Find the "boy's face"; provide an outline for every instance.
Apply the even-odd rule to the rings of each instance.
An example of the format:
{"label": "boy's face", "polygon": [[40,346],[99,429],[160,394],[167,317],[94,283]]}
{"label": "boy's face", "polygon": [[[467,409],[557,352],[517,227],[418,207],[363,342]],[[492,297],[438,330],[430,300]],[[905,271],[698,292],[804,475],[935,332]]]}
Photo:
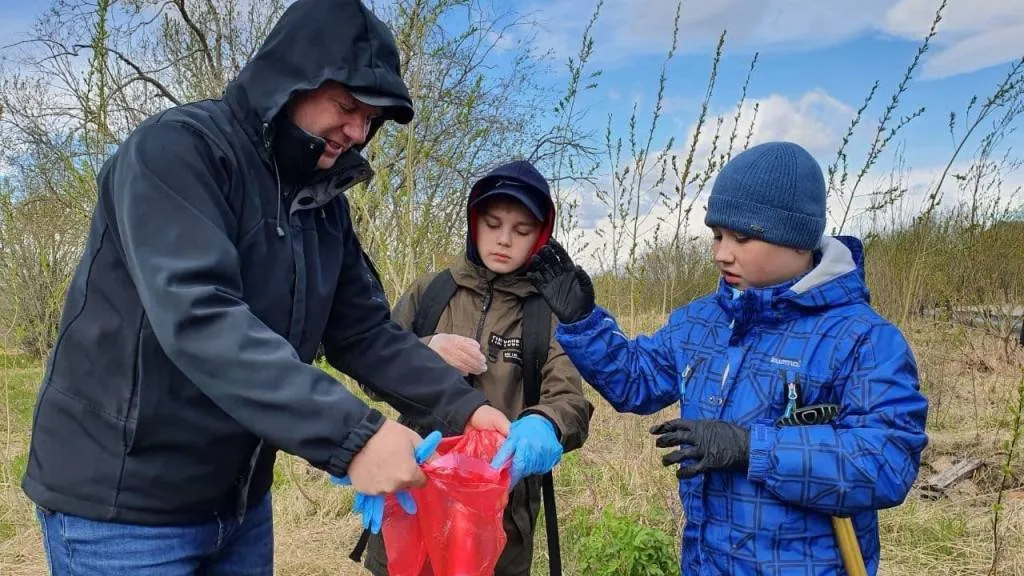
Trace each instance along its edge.
{"label": "boy's face", "polygon": [[541,231],[541,224],[523,204],[511,198],[499,197],[486,203],[478,213],[476,227],[476,246],[481,259],[486,267],[495,273],[504,274],[516,271],[526,263]]}
{"label": "boy's face", "polygon": [[787,281],[807,271],[813,263],[812,252],[773,244],[760,240],[744,236],[738,233],[724,228],[712,227],[714,238],[712,248],[713,258],[725,281],[738,290],[770,286]]}
{"label": "boy's face", "polygon": [[352,147],[364,143],[368,134],[371,121],[382,113],[380,108],[360,102],[340,83],[328,81],[316,89],[298,94],[289,102],[289,110],[293,122],[305,131],[326,141],[326,146],[317,163],[318,169],[328,169],[332,167],[339,156]]}

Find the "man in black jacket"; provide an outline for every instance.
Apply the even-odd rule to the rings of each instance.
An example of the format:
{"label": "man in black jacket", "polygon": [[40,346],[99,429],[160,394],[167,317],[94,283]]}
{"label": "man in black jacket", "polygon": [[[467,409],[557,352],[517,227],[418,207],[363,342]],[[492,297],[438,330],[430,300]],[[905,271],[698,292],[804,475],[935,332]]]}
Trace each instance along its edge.
{"label": "man in black jacket", "polygon": [[387,27],[357,0],[299,0],[287,9],[260,49],[220,98],[173,108],[144,121],[108,161],[99,175],[99,196],[84,253],[69,287],[59,332],[38,397],[24,491],[36,503],[52,573],[77,574],[272,574],[273,545],[269,493],[276,450],[282,449],[335,476],[349,476],[355,489],[370,496],[397,491],[424,482],[413,455],[419,436],[372,409],[311,363],[321,343],[331,364],[366,385],[400,411],[434,419],[440,429],[463,430],[466,424],[508,432],[508,421],[436,354],[390,320],[387,302],[353,231],[345,190],[373,176],[360,151],[386,119],[408,124],[414,115],[394,40]]}

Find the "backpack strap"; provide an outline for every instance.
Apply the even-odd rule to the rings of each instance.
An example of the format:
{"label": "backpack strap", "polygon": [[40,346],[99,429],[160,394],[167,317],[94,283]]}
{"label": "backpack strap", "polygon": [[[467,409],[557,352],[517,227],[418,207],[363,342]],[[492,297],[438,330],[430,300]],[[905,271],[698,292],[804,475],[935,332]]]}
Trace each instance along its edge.
{"label": "backpack strap", "polygon": [[[523,305],[523,328],[522,333],[523,361],[524,403],[528,408],[539,403],[542,380],[542,370],[547,361],[551,335],[551,308],[538,293],[525,299]],[[560,546],[553,480],[552,474],[548,472],[542,476],[542,492],[549,557],[549,568],[551,576],[561,576]]]}
{"label": "backpack strap", "polygon": [[441,315],[458,288],[450,269],[445,269],[436,275],[430,282],[421,296],[419,305],[412,324],[412,332],[421,337],[432,335],[435,331]]}
{"label": "backpack strap", "polygon": [[523,306],[523,326],[522,333],[524,398],[526,407],[534,406],[539,403],[542,378],[542,369],[547,360],[551,334],[551,309],[544,299],[539,295],[533,295],[524,299]]}

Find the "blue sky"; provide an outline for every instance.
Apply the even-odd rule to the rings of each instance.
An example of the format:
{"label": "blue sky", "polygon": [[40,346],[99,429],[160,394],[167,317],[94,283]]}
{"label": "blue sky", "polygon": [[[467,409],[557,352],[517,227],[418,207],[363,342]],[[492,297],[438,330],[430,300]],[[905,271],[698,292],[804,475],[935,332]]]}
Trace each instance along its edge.
{"label": "blue sky", "polygon": [[[680,150],[696,119],[703,96],[714,44],[723,28],[729,31],[711,112],[731,118],[753,53],[761,54],[747,95],[761,104],[753,141],[792,139],[808,147],[824,166],[831,162],[852,116],[876,80],[881,84],[849,150],[853,170],[860,167],[881,114],[932,23],[939,0],[866,0],[858,3],[811,0],[683,0],[678,54],[668,67],[668,109],[660,137],[676,136],[676,148]],[[961,115],[973,95],[985,98],[1005,75],[1011,63],[1024,55],[1024,12],[1018,0],[950,1],[934,38],[896,112],[899,117],[924,106],[925,112],[900,133],[868,177],[866,190],[889,177],[897,144],[903,146],[908,180],[914,191],[911,202],[919,202],[953,152],[954,144],[947,127],[950,111]],[[595,33],[595,66],[603,70],[600,89],[590,97],[592,120],[602,130],[608,112],[623,126],[634,101],[648,114],[655,96],[656,80],[669,44],[676,5],[675,0],[606,0]],[[576,49],[583,28],[597,0],[556,0],[515,5],[536,15],[547,31],[540,41],[566,57]],[[1020,171],[1007,175],[1006,189],[1011,190],[1024,183]],[[1017,133],[1006,142],[1019,150],[1024,139]],[[975,147],[967,146],[961,160],[968,161]],[[699,224],[702,214],[695,213],[693,221]]]}
{"label": "blue sky", "polygon": [[[761,103],[754,141],[785,138],[802,143],[826,165],[832,160],[854,110],[859,107],[874,80],[881,84],[851,149],[853,166],[859,166],[875,124],[932,21],[939,0],[862,0],[858,3],[816,0],[683,0],[678,54],[670,65],[665,117],[656,146],[672,135],[680,151],[694,123],[705,87],[713,46],[723,28],[729,32],[711,113],[731,117],[753,53],[761,53],[747,98]],[[931,49],[926,55],[897,114],[905,114],[923,105],[927,111],[897,137],[904,148],[911,181],[924,190],[954,149],[946,124],[951,110],[961,114],[972,95],[987,96],[1014,60],[1024,55],[1024,13],[1019,0],[950,1]],[[598,89],[585,97],[590,125],[602,133],[608,114],[614,115],[620,135],[634,101],[641,107],[641,126],[645,126],[655,94],[656,81],[670,38],[676,0],[606,0],[595,31],[596,46],[592,66],[603,71]],[[512,9],[528,14],[540,24],[537,47],[553,50],[561,63],[577,50],[582,29],[592,13],[597,0],[484,0],[492,10]],[[48,3],[0,0],[0,45],[18,39]],[[893,145],[872,174],[883,179],[892,164]],[[597,212],[589,210],[588,227],[601,225]],[[1020,174],[1012,174],[1008,185],[1024,182]],[[1024,140],[1018,133],[1011,141],[1018,149]],[[593,209],[593,198],[584,197],[584,202]],[[514,33],[506,41],[518,41]]]}

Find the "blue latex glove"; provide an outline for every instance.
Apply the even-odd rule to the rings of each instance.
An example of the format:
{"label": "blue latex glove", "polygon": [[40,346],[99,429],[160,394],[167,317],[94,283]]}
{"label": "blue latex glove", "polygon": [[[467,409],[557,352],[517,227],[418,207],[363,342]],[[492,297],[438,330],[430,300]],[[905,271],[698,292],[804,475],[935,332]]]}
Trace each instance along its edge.
{"label": "blue latex glove", "polygon": [[556,436],[554,426],[546,417],[536,414],[530,414],[512,423],[509,435],[491,462],[492,468],[498,469],[510,458],[512,459],[511,476],[511,487],[524,477],[549,472],[561,459],[563,448]]}
{"label": "blue latex glove", "polygon": [[[382,527],[385,498],[384,494],[370,496],[357,492],[354,500],[353,511],[362,515],[362,522],[364,529],[369,529],[374,534],[379,533]],[[417,464],[421,464],[433,454],[442,439],[440,431],[434,431],[421,442],[415,450],[415,457]],[[416,513],[416,506],[411,494],[404,490],[396,493],[396,497],[403,510],[410,515]],[[351,481],[348,476],[340,478],[331,475],[331,482],[338,485],[351,486]]]}

